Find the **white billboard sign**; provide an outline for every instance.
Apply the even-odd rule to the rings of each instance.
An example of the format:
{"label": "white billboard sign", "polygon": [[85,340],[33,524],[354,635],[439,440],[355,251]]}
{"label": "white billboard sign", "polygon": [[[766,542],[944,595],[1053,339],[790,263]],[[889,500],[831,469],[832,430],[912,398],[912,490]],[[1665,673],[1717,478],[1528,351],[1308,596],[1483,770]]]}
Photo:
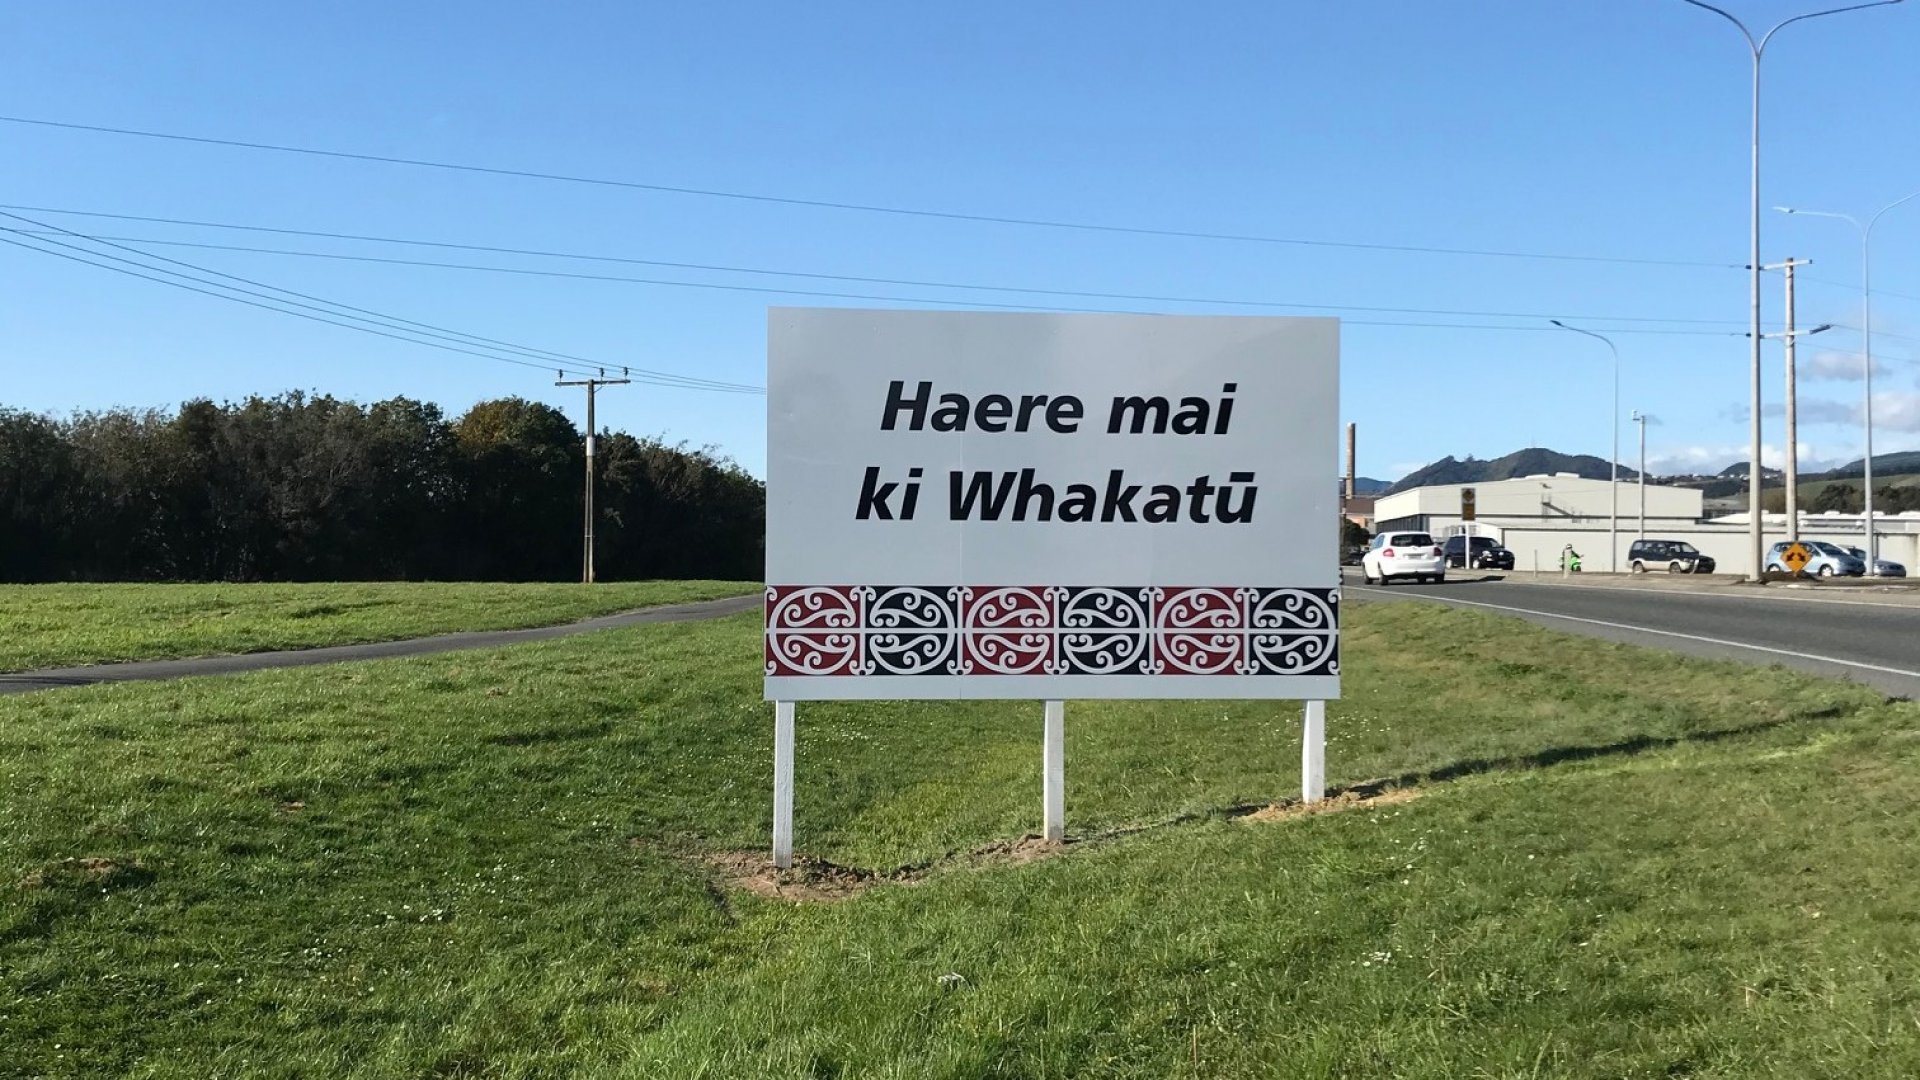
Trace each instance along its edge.
{"label": "white billboard sign", "polygon": [[769,312],[765,693],[769,700],[867,699],[1267,698],[1321,700],[1338,697],[1337,319],[774,309]]}

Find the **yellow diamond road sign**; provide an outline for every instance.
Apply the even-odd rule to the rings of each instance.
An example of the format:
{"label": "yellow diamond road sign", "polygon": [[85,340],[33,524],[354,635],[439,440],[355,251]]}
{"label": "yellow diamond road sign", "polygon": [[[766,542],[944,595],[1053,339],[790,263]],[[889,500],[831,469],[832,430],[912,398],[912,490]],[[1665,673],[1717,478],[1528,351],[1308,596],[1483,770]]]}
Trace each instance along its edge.
{"label": "yellow diamond road sign", "polygon": [[1804,544],[1794,543],[1787,546],[1781,556],[1783,564],[1794,573],[1800,573],[1811,560],[1812,556],[1811,552]]}

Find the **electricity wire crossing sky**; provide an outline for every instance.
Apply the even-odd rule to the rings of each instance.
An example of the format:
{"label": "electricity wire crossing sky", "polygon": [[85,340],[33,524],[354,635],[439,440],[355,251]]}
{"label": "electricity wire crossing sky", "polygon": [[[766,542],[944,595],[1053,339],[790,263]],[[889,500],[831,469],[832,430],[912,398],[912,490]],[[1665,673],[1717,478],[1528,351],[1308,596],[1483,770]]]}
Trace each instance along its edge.
{"label": "electricity wire crossing sky", "polygon": [[[511,393],[582,411],[554,377],[625,371],[638,385],[601,396],[601,425],[717,448],[763,473],[765,307],[792,304],[956,309],[1339,315],[1343,322],[1342,418],[1361,424],[1361,473],[1392,478],[1444,454],[1494,456],[1529,445],[1607,454],[1612,358],[1601,344],[1552,327],[1555,318],[1617,340],[1627,409],[1651,413],[1649,468],[1714,471],[1745,456],[1748,53],[1731,27],[1680,1],[1541,6],[1496,0],[1461,11],[1420,4],[1206,6],[985,4],[949,12],[868,4],[676,10],[601,5],[533,19],[503,4],[203,12],[37,8],[14,21],[0,138],[12,167],[0,192],[0,405],[52,412],[308,389],[367,400],[403,394],[459,410]],[[1898,6],[1790,27],[1767,52],[1763,201],[1863,215],[1920,187],[1920,154],[1904,104],[1920,98],[1920,7]],[[1817,468],[1860,453],[1859,236],[1836,221],[1774,215],[1764,223],[1764,261],[1801,258],[1798,324],[1835,326],[1801,347],[1801,458]],[[1920,209],[1889,214],[1875,234],[1876,452],[1920,448]],[[1755,0],[1730,10],[1767,25],[1805,9]],[[1767,345],[1769,413],[1782,397],[1779,344]],[[1766,327],[1782,322],[1778,276],[1766,282]]]}

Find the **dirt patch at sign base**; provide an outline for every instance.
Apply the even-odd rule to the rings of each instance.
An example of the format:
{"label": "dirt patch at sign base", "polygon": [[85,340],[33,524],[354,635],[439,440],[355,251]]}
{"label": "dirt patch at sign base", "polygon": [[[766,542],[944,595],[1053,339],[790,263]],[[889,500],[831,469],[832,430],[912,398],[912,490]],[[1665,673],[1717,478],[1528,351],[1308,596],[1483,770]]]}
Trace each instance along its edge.
{"label": "dirt patch at sign base", "polygon": [[1020,865],[1063,854],[1069,847],[1084,842],[1072,839],[1061,842],[1049,841],[1037,835],[1030,834],[1017,840],[996,841],[962,854],[956,860],[962,864],[976,867]]}
{"label": "dirt patch at sign base", "polygon": [[1295,801],[1279,803],[1235,813],[1233,818],[1247,824],[1260,824],[1276,822],[1325,813],[1367,809],[1404,804],[1422,796],[1423,792],[1416,788],[1406,787],[1370,791],[1363,786],[1344,791],[1313,803]]}
{"label": "dirt patch at sign base", "polygon": [[722,875],[731,886],[764,898],[800,902],[827,902],[849,899],[885,879],[871,871],[838,865],[804,856],[795,856],[793,868],[785,870],[776,869],[768,856],[759,853],[725,852],[703,857],[703,861]]}
{"label": "dirt patch at sign base", "polygon": [[797,902],[835,902],[849,899],[881,884],[913,885],[925,880],[934,872],[948,868],[976,869],[1021,865],[1062,854],[1074,841],[1059,844],[1031,834],[1018,839],[997,841],[926,864],[906,867],[883,873],[856,867],[847,867],[796,853],[792,869],[776,870],[767,854],[755,852],[725,852],[703,856],[701,861],[721,875],[729,886],[766,898]]}
{"label": "dirt patch at sign base", "polygon": [[[765,852],[729,851],[695,857],[731,887],[765,898],[797,903],[837,902],[847,900],[881,884],[914,885],[941,871],[1018,866],[1063,855],[1081,846],[1109,842],[1218,815],[1192,815],[1154,824],[1118,829],[1102,834],[1056,842],[1031,834],[1015,839],[996,841],[923,864],[883,872],[844,866],[796,853],[791,869],[777,870]],[[1228,818],[1249,824],[1271,823],[1319,814],[1394,806],[1419,798],[1424,792],[1414,787],[1384,788],[1377,782],[1344,789],[1316,803],[1291,802],[1233,808],[1225,813]]]}

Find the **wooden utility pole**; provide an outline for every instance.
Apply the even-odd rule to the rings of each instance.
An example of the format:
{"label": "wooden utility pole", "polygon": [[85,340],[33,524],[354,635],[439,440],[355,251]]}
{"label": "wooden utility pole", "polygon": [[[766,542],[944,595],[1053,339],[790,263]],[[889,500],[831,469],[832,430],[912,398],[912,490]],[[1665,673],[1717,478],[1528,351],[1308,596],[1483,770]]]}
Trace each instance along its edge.
{"label": "wooden utility pole", "polygon": [[1768,337],[1778,336],[1783,339],[1785,351],[1785,509],[1787,540],[1797,542],[1799,538],[1798,477],[1796,344],[1798,337],[1821,333],[1831,328],[1831,323],[1804,330],[1796,328],[1795,282],[1794,273],[1796,267],[1811,264],[1811,260],[1790,259],[1762,269],[1783,269],[1785,284],[1785,314],[1784,329],[1777,334],[1762,335]]}
{"label": "wooden utility pole", "polygon": [[1784,349],[1785,363],[1785,510],[1788,541],[1797,543],[1799,539],[1797,444],[1797,395],[1795,301],[1795,267],[1800,264],[1790,257],[1784,265],[1785,299]]}
{"label": "wooden utility pole", "polygon": [[582,582],[590,584],[595,581],[594,553],[595,547],[594,529],[595,515],[595,455],[596,443],[595,398],[598,387],[629,384],[631,380],[625,376],[628,370],[623,369],[623,377],[615,379],[605,378],[605,368],[599,370],[599,376],[578,380],[566,380],[564,371],[556,373],[559,377],[556,386],[584,386],[587,392],[583,555]]}

